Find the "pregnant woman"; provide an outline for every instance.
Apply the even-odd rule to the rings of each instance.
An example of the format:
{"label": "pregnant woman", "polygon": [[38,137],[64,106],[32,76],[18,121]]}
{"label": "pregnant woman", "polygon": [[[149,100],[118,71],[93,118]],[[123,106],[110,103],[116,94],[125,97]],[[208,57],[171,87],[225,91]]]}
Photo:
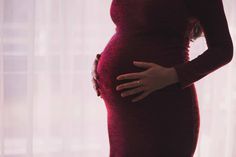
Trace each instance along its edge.
{"label": "pregnant woman", "polygon": [[[233,56],[233,45],[228,26],[225,14],[222,0],[113,0],[110,9],[111,17],[116,26],[116,31],[102,52],[98,54],[94,61],[93,82],[98,95],[104,100],[108,114],[108,128],[110,148],[110,157],[193,157],[197,144],[200,122],[200,118],[197,95],[194,83],[215,70],[230,62]],[[189,61],[189,42],[202,34],[205,36],[208,49],[193,60]]]}

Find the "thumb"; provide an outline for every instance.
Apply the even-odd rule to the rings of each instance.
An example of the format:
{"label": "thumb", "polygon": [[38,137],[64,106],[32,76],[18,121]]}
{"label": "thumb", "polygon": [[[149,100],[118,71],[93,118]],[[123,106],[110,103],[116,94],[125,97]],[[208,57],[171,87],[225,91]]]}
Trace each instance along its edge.
{"label": "thumb", "polygon": [[150,62],[145,62],[137,61],[133,61],[133,64],[138,67],[145,68],[146,69],[147,68],[151,68],[154,64]]}

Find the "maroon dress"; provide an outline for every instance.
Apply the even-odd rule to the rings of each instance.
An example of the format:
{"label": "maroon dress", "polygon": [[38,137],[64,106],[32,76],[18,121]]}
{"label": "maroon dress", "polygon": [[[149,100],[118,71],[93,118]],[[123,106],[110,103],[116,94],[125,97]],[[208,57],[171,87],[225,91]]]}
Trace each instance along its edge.
{"label": "maroon dress", "polygon": [[[108,126],[110,149],[110,157],[192,157],[196,149],[199,131],[200,120],[198,102],[195,86],[194,82],[200,79],[231,61],[233,54],[233,45],[223,7],[222,0],[113,0],[111,6],[110,12],[112,20],[116,25],[116,31],[102,52],[98,54],[95,64],[96,82],[97,95],[102,97],[105,103],[108,115]],[[132,99],[137,97],[140,93],[121,98],[120,93],[125,90],[118,91],[115,89],[117,85],[135,80],[116,80],[117,75],[134,72],[140,72],[144,70],[133,65],[133,60],[152,62],[167,67],[174,67],[178,76],[179,82],[167,86],[153,92],[143,99],[136,102],[131,102]],[[189,43],[190,41],[188,36],[190,19],[195,19],[199,20],[204,31],[208,49],[193,60],[189,61]]]}

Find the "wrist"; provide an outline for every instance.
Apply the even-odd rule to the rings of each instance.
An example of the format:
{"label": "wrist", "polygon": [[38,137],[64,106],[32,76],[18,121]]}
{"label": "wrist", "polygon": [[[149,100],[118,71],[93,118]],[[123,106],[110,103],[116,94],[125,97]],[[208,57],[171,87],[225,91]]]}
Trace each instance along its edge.
{"label": "wrist", "polygon": [[167,73],[168,79],[170,84],[177,83],[178,82],[178,78],[176,70],[172,67],[171,67],[167,69]]}

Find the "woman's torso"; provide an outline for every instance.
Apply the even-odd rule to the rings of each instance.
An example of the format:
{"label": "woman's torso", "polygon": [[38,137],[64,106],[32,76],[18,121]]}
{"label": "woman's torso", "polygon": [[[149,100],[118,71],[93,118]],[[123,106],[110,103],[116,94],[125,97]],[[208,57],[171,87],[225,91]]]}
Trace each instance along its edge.
{"label": "woman's torso", "polygon": [[110,11],[111,17],[116,26],[116,31],[102,52],[100,60],[98,64],[97,70],[100,80],[101,87],[104,92],[109,92],[114,95],[118,93],[114,89],[118,84],[116,77],[121,74],[144,70],[133,65],[133,61],[136,60],[156,63],[168,67],[188,61],[189,59],[188,53],[189,41],[186,35],[189,15],[184,0],[113,0],[111,6]]}
{"label": "woman's torso", "polygon": [[142,157],[146,156],[151,157],[158,156],[165,157],[190,156],[196,147],[197,136],[199,123],[199,113],[194,85],[192,85],[182,90],[176,83],[150,93],[147,97],[132,104],[131,100],[141,93],[122,98],[119,91],[114,90],[119,83],[129,82],[132,80],[116,80],[116,77],[121,74],[142,71],[145,69],[134,66],[132,61],[136,60],[156,63],[168,67],[184,62],[189,60],[188,53],[189,40],[186,36],[188,21],[189,16],[185,5],[184,0],[113,0],[111,7],[111,16],[113,21],[116,25],[116,32],[111,38],[101,54],[97,67],[97,71],[99,78],[98,82],[101,89],[101,94],[108,110],[108,125],[110,148],[110,157]]}

